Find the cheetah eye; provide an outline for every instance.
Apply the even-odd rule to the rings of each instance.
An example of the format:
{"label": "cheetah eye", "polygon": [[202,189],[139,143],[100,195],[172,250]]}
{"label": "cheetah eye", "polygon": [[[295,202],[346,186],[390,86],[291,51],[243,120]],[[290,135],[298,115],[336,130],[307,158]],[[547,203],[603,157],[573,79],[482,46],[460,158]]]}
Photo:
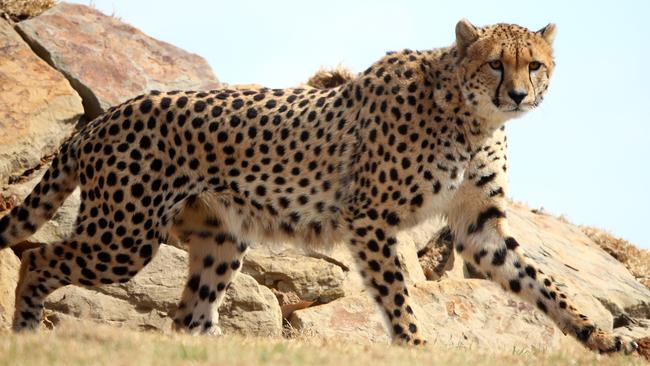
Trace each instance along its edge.
{"label": "cheetah eye", "polygon": [[499,60],[493,60],[488,63],[491,68],[495,70],[501,70],[503,66],[501,61]]}
{"label": "cheetah eye", "polygon": [[533,61],[529,63],[529,70],[532,71],[536,71],[540,69],[541,67],[541,63],[537,61]]}

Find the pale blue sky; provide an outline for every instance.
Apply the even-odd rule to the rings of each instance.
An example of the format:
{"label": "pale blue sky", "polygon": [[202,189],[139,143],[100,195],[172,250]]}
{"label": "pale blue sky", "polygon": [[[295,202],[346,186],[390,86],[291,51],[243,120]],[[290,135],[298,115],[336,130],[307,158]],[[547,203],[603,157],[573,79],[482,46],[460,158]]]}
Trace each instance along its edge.
{"label": "pale blue sky", "polygon": [[[650,31],[646,22],[650,9],[648,1],[444,1],[295,1],[93,0],[94,6],[108,14],[113,14],[153,36],[205,57],[221,80],[230,83],[256,83],[274,87],[292,86],[307,79],[319,67],[341,64],[355,71],[362,71],[387,51],[405,48],[422,49],[446,46],[454,42],[454,25],[463,16],[479,26],[499,22],[516,23],[537,30],[552,21],[559,25],[555,44],[557,68],[545,102],[539,109],[508,125],[511,197],[535,207],[542,207],[553,214],[563,214],[573,222],[602,227],[645,248],[650,248],[650,162],[650,72]],[[88,0],[74,1],[88,5]]]}

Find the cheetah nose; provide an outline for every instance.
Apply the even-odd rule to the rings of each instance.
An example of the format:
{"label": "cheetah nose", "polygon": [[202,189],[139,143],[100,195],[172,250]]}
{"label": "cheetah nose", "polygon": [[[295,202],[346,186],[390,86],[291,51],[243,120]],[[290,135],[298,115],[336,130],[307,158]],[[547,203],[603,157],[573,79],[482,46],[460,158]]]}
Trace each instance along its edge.
{"label": "cheetah nose", "polygon": [[524,91],[512,90],[511,89],[508,93],[509,96],[518,106],[524,98],[528,95],[528,93]]}

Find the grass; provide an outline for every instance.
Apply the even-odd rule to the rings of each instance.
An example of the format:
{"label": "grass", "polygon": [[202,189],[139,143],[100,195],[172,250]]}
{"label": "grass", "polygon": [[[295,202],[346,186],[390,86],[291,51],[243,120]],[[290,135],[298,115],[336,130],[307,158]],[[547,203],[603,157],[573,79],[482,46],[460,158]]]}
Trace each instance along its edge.
{"label": "grass", "polygon": [[239,336],[224,336],[217,338],[137,332],[103,326],[65,325],[53,331],[43,330],[36,333],[20,334],[7,333],[0,335],[0,365],[64,365],[68,366],[87,365],[137,365],[141,366],[194,365],[304,365],[334,366],[351,365],[359,366],[446,365],[483,365],[487,366],[508,365],[646,365],[645,361],[637,357],[625,356],[601,356],[587,351],[572,343],[560,352],[546,353],[506,349],[496,351],[501,353],[478,352],[464,348],[447,348],[435,345],[417,349],[396,346],[348,344],[342,341],[329,342],[313,339],[252,338]]}

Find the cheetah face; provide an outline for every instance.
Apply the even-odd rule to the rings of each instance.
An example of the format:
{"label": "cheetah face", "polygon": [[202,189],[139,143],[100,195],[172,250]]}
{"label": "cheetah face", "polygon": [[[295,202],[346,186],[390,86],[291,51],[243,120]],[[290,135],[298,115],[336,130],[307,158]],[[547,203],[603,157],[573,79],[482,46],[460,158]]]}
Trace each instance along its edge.
{"label": "cheetah face", "polygon": [[555,32],[555,24],[550,24],[538,31],[534,32],[516,25],[500,24],[483,28],[477,28],[465,20],[461,20],[456,27],[457,40],[456,45],[459,54],[458,65],[458,79],[467,104],[486,119],[500,122],[517,117],[539,105],[547,89],[554,66],[552,43]]}

